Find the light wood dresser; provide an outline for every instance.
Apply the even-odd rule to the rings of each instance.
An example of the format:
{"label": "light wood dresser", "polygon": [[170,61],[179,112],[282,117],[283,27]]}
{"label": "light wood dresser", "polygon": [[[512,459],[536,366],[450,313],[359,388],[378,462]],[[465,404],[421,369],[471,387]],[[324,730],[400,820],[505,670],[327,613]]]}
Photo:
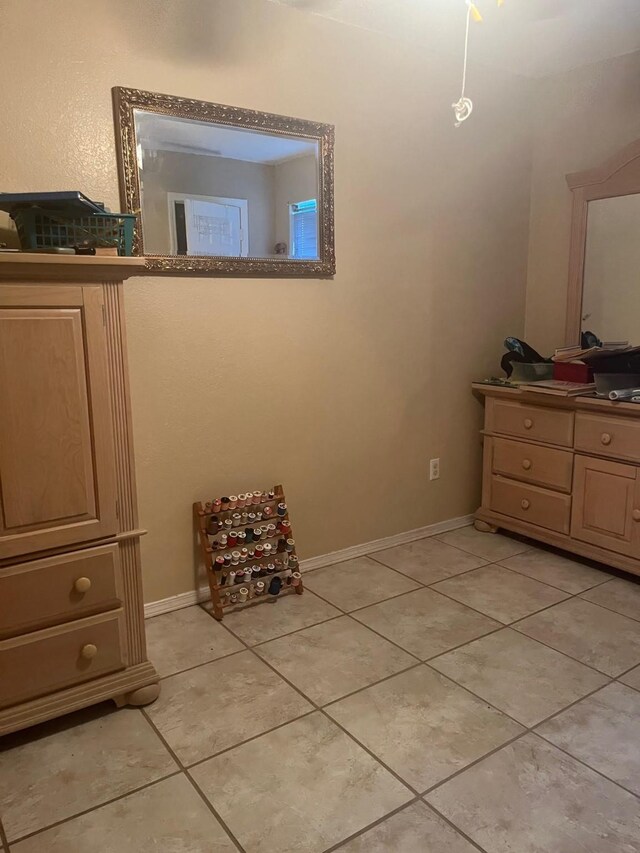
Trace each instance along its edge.
{"label": "light wood dresser", "polygon": [[476,528],[490,532],[503,528],[630,572],[640,575],[640,405],[583,397],[568,398],[475,383],[474,391],[486,398],[484,435],[482,504],[476,514]]}
{"label": "light wood dresser", "polygon": [[29,254],[0,254],[0,735],[106,699],[114,699],[117,704],[146,704],[158,697],[158,676],[146,657],[141,583],[138,530],[121,281],[145,270],[143,259]]}

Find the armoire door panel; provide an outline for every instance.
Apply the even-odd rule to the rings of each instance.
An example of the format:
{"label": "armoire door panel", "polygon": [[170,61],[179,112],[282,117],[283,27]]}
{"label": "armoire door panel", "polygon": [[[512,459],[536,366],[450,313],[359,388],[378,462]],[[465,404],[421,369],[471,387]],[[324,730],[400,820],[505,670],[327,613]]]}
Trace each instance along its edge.
{"label": "armoire door panel", "polygon": [[101,291],[100,287],[52,288],[31,286],[11,288],[0,294],[0,557],[8,557],[110,535],[116,532],[113,447]]}
{"label": "armoire door panel", "polygon": [[636,519],[640,508],[640,480],[635,466],[578,455],[575,457],[574,480],[574,491],[571,535],[575,538],[619,553],[640,557],[640,525]]}

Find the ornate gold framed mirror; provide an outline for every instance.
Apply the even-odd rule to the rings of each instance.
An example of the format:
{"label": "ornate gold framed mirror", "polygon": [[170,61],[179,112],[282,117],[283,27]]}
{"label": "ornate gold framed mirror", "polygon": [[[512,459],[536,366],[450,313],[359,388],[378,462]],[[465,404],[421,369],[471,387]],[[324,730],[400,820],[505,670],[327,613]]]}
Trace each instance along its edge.
{"label": "ornate gold framed mirror", "polygon": [[154,272],[248,276],[327,277],[335,274],[333,165],[334,161],[334,126],[311,121],[116,86],[113,97],[121,196],[124,211],[138,214],[133,254],[145,256],[148,269]]}
{"label": "ornate gold framed mirror", "polygon": [[573,196],[566,329],[566,343],[571,346],[579,342],[582,331],[593,331],[601,340],[609,342],[628,340],[632,344],[640,343],[640,197],[640,140],[636,140],[596,168],[567,175],[566,179]]}

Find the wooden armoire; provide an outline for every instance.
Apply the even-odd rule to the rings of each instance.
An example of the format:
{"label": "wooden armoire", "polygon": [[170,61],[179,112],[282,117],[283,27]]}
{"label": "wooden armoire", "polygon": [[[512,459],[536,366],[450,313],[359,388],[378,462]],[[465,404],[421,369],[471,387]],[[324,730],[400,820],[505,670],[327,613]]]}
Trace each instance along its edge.
{"label": "wooden armoire", "polygon": [[122,281],[145,270],[144,259],[130,258],[0,253],[0,735],[110,698],[121,704],[147,704],[159,695],[158,675],[146,656],[139,547],[140,530],[138,526],[124,324]]}

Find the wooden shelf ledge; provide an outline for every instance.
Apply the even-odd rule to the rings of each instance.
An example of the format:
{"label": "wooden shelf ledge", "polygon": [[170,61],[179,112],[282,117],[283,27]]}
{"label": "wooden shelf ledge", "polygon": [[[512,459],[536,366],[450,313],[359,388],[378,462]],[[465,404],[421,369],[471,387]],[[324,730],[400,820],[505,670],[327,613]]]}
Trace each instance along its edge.
{"label": "wooden shelf ledge", "polygon": [[66,281],[85,283],[123,281],[132,276],[146,274],[146,262],[144,257],[88,256],[36,253],[20,253],[0,252],[0,279],[9,280],[31,281],[41,283]]}

